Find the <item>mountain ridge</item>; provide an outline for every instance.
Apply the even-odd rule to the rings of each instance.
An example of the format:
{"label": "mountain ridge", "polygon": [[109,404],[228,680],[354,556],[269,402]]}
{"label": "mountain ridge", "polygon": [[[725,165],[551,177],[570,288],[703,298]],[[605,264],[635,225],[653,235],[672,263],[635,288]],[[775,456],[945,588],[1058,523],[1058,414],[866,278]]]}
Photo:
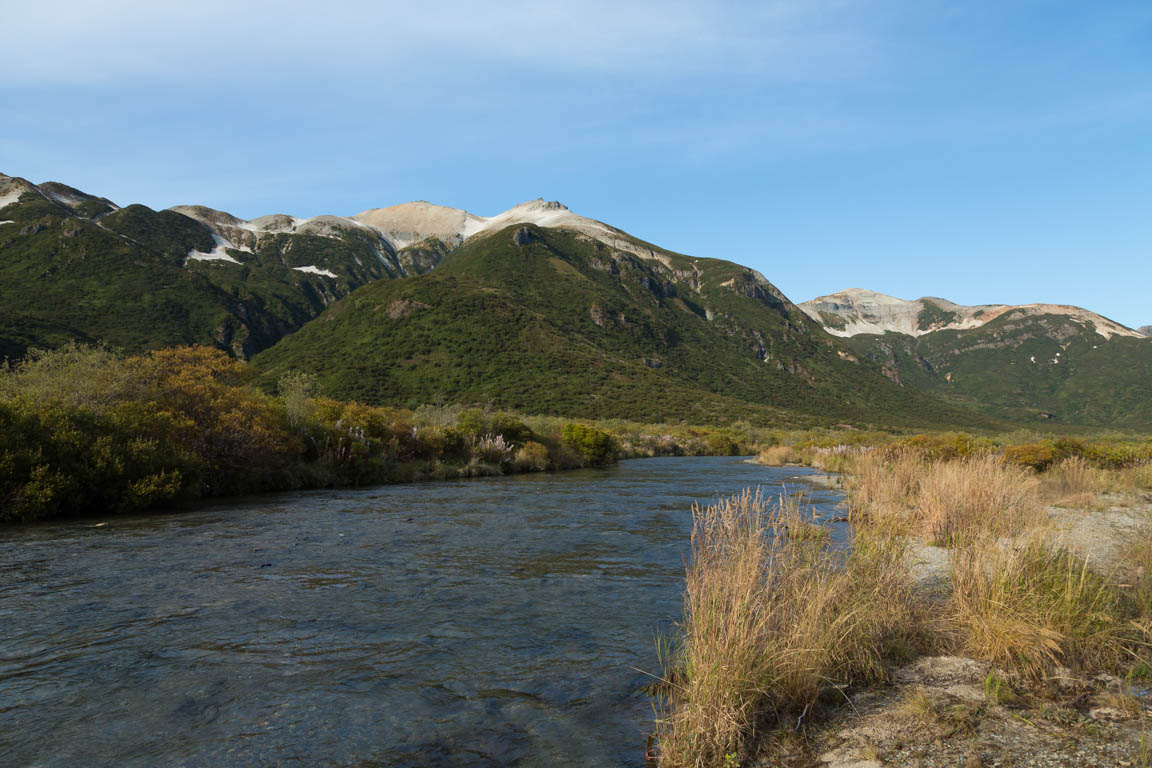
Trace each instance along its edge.
{"label": "mountain ridge", "polygon": [[1007,313],[1030,315],[1064,315],[1093,326],[1096,332],[1107,340],[1115,336],[1140,337],[1140,332],[1086,309],[1070,305],[1043,303],[1013,305],[995,304],[968,306],[937,297],[924,297],[914,300],[903,300],[871,290],[851,288],[802,302],[798,305],[805,313],[824,326],[828,332],[841,337],[892,332],[918,336],[942,330],[968,330],[980,327]]}
{"label": "mountain ridge", "polygon": [[[1097,315],[1062,305],[965,307],[930,297],[912,303],[857,289],[796,305],[759,272],[732,261],[679,254],[540,198],[490,217],[420,201],[363,211],[352,216],[271,214],[247,220],[205,206],[185,205],[159,211],[137,204],[124,206],[55,181],[39,185],[0,173],[0,357],[21,357],[29,347],[100,342],[132,352],[202,343],[251,359],[270,376],[301,370],[317,374],[333,394],[377,403],[457,401],[572,415],[656,418],[748,418],[836,423],[993,426],[999,419],[1152,425],[1152,406],[1144,406],[1146,337]],[[1101,402],[1086,404],[1098,382],[1082,372],[1094,366],[1110,371]],[[876,323],[883,309],[913,334],[894,333]],[[883,335],[847,332],[873,324]]]}
{"label": "mountain ridge", "polygon": [[1146,429],[1152,425],[1152,342],[1143,334],[1083,308],[1052,304],[963,306],[932,296],[910,302],[863,289],[850,289],[799,304],[802,310],[847,344],[857,354],[880,365],[893,381],[1015,423],[1046,422]]}

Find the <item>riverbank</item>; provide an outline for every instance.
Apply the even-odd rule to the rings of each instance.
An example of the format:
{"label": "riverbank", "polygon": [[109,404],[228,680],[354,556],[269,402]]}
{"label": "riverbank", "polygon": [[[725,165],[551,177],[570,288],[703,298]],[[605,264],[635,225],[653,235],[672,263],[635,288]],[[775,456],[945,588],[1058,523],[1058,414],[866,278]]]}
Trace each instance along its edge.
{"label": "riverbank", "polygon": [[1142,461],[1109,470],[1073,454],[1037,472],[1016,460],[1035,451],[975,451],[942,457],[907,447],[812,452],[847,470],[848,516],[856,533],[847,553],[839,556],[797,523],[786,507],[740,498],[697,513],[697,533],[687,579],[685,618],[666,675],[669,708],[662,719],[660,765],[830,766],[845,768],[956,766],[1150,765],[1152,749],[1152,467]]}
{"label": "riverbank", "polygon": [[183,508],[198,500],[265,492],[363,486],[429,480],[555,471],[610,464],[623,458],[669,455],[734,455],[756,449],[757,439],[750,429],[633,424],[619,421],[600,423],[456,406],[425,406],[414,410],[336,401],[322,396],[309,376],[287,376],[273,395],[258,389],[253,369],[213,348],[164,349],[139,357],[122,357],[100,347],[69,347],[33,355],[16,366],[0,367],[0,523],[17,523],[71,516],[128,514],[144,510]]}

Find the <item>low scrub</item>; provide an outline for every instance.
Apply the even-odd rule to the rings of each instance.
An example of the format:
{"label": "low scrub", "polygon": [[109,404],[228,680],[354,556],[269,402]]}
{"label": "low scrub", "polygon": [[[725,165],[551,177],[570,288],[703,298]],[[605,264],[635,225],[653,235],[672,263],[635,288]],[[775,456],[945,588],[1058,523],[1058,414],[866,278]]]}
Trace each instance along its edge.
{"label": "low scrub", "polygon": [[760,451],[757,460],[758,463],[771,466],[779,466],[798,462],[800,457],[798,451],[791,446],[785,445],[774,445]]}

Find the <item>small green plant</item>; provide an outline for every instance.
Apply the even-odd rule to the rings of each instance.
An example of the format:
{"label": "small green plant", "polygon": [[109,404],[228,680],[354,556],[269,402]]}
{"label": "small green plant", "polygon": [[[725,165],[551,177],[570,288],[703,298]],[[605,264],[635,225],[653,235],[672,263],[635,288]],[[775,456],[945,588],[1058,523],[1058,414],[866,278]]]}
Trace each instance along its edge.
{"label": "small green plant", "polygon": [[984,696],[990,705],[1011,704],[1017,701],[1018,697],[1011,685],[994,671],[990,671],[984,680],[983,685]]}

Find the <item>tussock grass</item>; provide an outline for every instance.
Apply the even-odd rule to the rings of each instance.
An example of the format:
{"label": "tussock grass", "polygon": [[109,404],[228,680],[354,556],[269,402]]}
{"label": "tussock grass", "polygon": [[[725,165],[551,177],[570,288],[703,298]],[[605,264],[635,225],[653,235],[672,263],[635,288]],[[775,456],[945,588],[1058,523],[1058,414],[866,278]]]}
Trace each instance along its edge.
{"label": "tussock grass", "polygon": [[761,450],[757,459],[758,463],[771,466],[778,466],[791,463],[796,463],[799,459],[799,454],[793,447],[786,445],[773,445]]}
{"label": "tussock grass", "polygon": [[906,573],[899,565],[904,559],[904,542],[888,535],[863,537],[848,553],[831,549],[826,541],[787,535],[789,505],[765,501],[759,492],[748,492],[693,510],[692,559],[687,572],[684,620],[667,675],[669,711],[660,732],[660,765],[666,767],[724,765],[725,755],[749,756],[758,729],[801,718],[831,686],[878,679],[884,674],[883,651],[888,638],[910,632],[916,624]]}
{"label": "tussock grass", "polygon": [[1060,665],[1082,670],[1124,671],[1148,656],[1150,635],[1147,615],[1131,592],[1091,569],[1086,561],[1063,549],[1048,546],[1040,535],[1033,533],[1009,542],[989,540],[972,542],[954,552],[950,620],[958,631],[962,651],[1037,680],[1047,668]]}
{"label": "tussock grass", "polygon": [[951,461],[932,461],[917,453],[900,451],[894,453],[870,452],[857,458],[848,485],[852,515],[854,521],[876,525],[893,526],[910,531],[935,544],[950,545],[973,537],[1015,534],[1041,524],[1044,513],[1037,494],[1038,481],[1029,471],[1003,462],[993,455],[974,455]]}
{"label": "tussock grass", "polygon": [[[1135,602],[1146,627],[1152,631],[1152,508],[1145,513],[1145,521],[1136,535],[1130,537],[1121,548],[1117,571],[1123,580],[1123,584]],[[1152,669],[1152,657],[1144,666],[1145,670]]]}
{"label": "tussock grass", "polygon": [[941,718],[937,703],[923,686],[913,686],[905,692],[901,705],[901,709],[904,713],[927,723],[935,723]]}
{"label": "tussock grass", "polygon": [[1081,457],[1075,456],[1064,460],[1054,465],[1042,475],[1042,489],[1046,496],[1053,497],[1057,499],[1094,493],[1105,489],[1105,471],[1093,467]]}
{"label": "tussock grass", "polygon": [[[751,492],[694,511],[693,558],[688,569],[684,620],[667,668],[667,708],[659,729],[661,767],[725,765],[755,757],[767,730],[798,727],[835,687],[882,679],[885,663],[903,662],[929,648],[991,662],[984,693],[989,705],[1028,702],[1054,667],[1068,667],[1089,677],[1101,671],[1142,680],[1152,668],[1152,522],[1121,547],[1119,563],[1092,563],[1054,543],[1046,506],[1054,502],[1093,509],[1101,493],[1127,493],[1133,500],[1152,487],[1152,464],[1114,461],[1078,454],[1059,441],[1039,446],[1058,457],[1040,469],[984,441],[949,439],[908,440],[871,449],[852,444],[775,446],[760,455],[764,464],[795,460],[848,472],[846,482],[855,537],[847,551],[833,550],[826,532],[789,497],[769,502]],[[947,592],[911,593],[909,541],[916,539],[949,547],[951,566]],[[915,688],[904,701],[904,712],[926,722],[968,729],[978,716],[969,705],[947,708]]]}
{"label": "tussock grass", "polygon": [[930,542],[949,545],[975,538],[1010,535],[1042,525],[1045,519],[1044,511],[1038,500],[1036,491],[1037,481],[1027,470],[1004,464],[995,456],[981,455],[928,466],[918,485],[913,511],[916,527]]}

